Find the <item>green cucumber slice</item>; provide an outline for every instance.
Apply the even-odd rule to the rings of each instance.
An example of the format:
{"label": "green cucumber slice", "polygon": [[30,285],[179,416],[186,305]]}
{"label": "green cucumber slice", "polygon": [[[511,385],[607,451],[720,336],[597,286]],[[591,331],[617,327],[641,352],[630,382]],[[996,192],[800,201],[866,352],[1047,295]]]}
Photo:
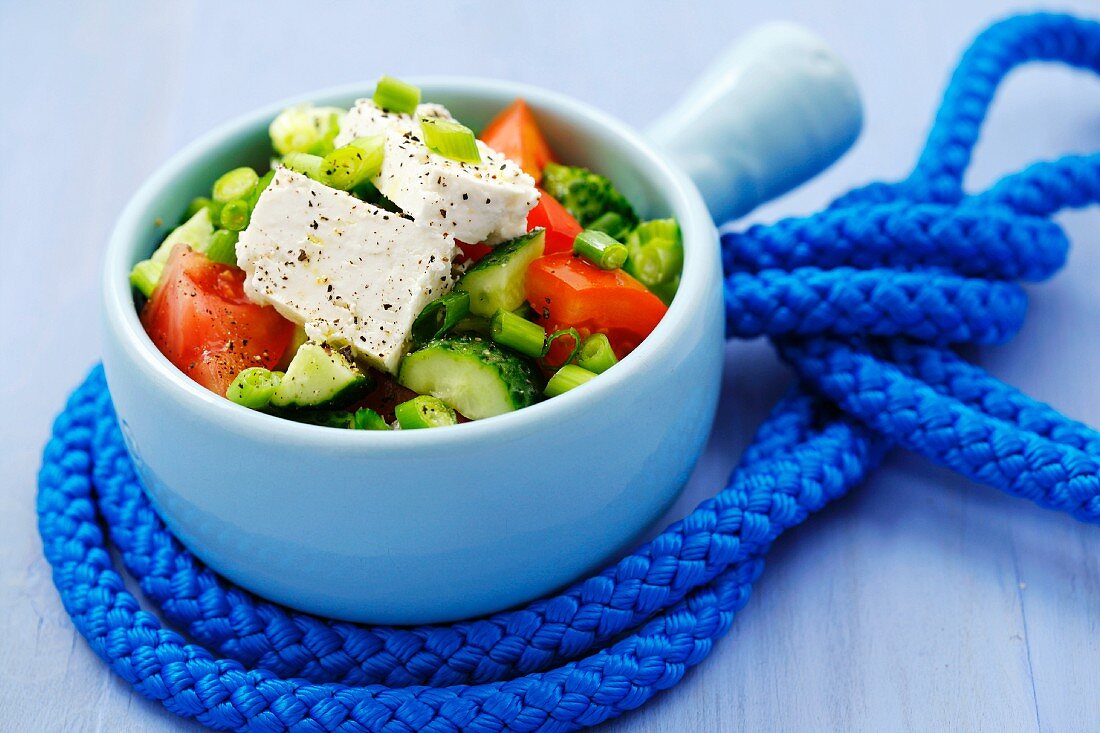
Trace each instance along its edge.
{"label": "green cucumber slice", "polygon": [[369,378],[359,370],[350,359],[327,345],[308,342],[298,348],[270,402],[271,406],[286,408],[305,408],[332,407],[347,404],[362,394],[369,385]]}
{"label": "green cucumber slice", "polygon": [[353,414],[345,410],[331,409],[304,410],[291,407],[282,409],[276,408],[270,409],[269,413],[291,421],[312,425],[342,429],[354,429]]}
{"label": "green cucumber slice", "polygon": [[435,396],[471,420],[483,419],[529,406],[540,398],[543,381],[530,362],[515,354],[504,350],[491,341],[477,336],[464,335],[444,338],[430,342],[423,348],[406,356],[403,360],[398,374],[398,383],[418,393]]}
{"label": "green cucumber slice", "polygon": [[489,318],[500,309],[511,311],[521,306],[525,301],[525,278],[527,269],[532,261],[543,254],[545,245],[545,230],[539,228],[517,238],[498,245],[463,275],[456,285],[456,290],[468,292],[470,296],[470,311],[475,315]]}
{"label": "green cucumber slice", "polygon": [[205,253],[211,243],[215,230],[210,215],[209,207],[204,207],[170,233],[152,255],[150,259],[156,262],[166,263],[175,245],[182,242],[190,246],[193,250]]}
{"label": "green cucumber slice", "polygon": [[295,323],[294,330],[289,345],[275,368],[279,371],[285,372],[289,366],[290,362],[297,353],[301,346],[308,342],[309,338],[305,331],[304,325]]}

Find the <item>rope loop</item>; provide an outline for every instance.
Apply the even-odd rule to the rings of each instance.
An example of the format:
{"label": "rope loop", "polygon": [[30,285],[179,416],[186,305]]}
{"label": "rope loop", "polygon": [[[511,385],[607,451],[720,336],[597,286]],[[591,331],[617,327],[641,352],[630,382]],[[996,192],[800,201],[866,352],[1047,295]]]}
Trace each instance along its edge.
{"label": "rope loop", "polygon": [[[906,185],[919,193],[917,200],[956,202],[963,198],[963,178],[992,100],[1002,81],[1013,69],[1030,62],[1057,62],[1073,67],[1100,73],[1100,34],[1097,23],[1062,14],[1041,13],[1008,18],[991,26],[981,33],[964,54],[950,80],[923,151]],[[1051,201],[1061,209],[1065,201]]]}
{"label": "rope loop", "polygon": [[[1100,72],[1100,24],[1063,15],[1041,14],[1010,17],[980,34],[957,67],[913,175],[899,183],[873,183],[841,197],[821,213],[722,235],[727,334],[739,338],[769,336],[801,380],[774,408],[721,492],[604,571],[524,608],[450,625],[403,628],[362,626],[295,613],[236,588],[201,564],[169,533],[146,499],[124,445],[100,368],[72,394],[44,451],[37,501],[40,533],[64,607],[96,653],[140,694],[216,730],[319,732],[566,731],[591,726],[640,706],[704,659],[747,601],[774,539],[858,484],[893,444],[909,448],[977,480],[1087,521],[1100,521],[1100,434],[1005,385],[951,352],[952,343],[999,343],[1013,336],[1025,315],[1026,297],[1018,282],[1047,279],[1064,264],[1069,242],[1051,214],[1100,201],[1100,155],[1073,156],[1032,166],[972,196],[963,193],[963,176],[996,87],[1013,68],[1028,61],[1055,61]],[[182,633],[167,629],[128,592],[107,548],[112,546],[149,601]]]}

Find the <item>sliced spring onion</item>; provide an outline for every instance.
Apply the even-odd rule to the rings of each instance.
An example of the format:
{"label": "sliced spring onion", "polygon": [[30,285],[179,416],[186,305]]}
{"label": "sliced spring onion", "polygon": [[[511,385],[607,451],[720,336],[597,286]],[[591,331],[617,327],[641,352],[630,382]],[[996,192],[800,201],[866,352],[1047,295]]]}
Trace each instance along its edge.
{"label": "sliced spring onion", "polygon": [[147,259],[136,263],[132,269],[129,278],[131,285],[146,297],[150,297],[158,282],[165,266],[164,262]]}
{"label": "sliced spring onion", "polygon": [[251,167],[239,167],[224,174],[215,181],[212,190],[212,197],[214,201],[224,203],[249,196],[259,180],[258,174]]}
{"label": "sliced spring onion", "polygon": [[237,231],[225,229],[219,229],[214,232],[210,243],[205,253],[206,257],[212,261],[230,265],[237,265],[236,246],[239,235]]}
{"label": "sliced spring onion", "polygon": [[681,234],[679,226],[676,220],[672,218],[645,221],[639,224],[632,233],[633,237],[637,239],[638,243],[643,245],[648,244],[656,240],[663,240],[674,242],[681,239]]}
{"label": "sliced spring onion", "polygon": [[481,159],[474,134],[471,130],[456,121],[422,116],[419,121],[424,137],[425,144],[431,151],[449,159],[466,163],[479,164]]}
{"label": "sliced spring onion", "polygon": [[683,265],[683,245],[679,227],[675,219],[661,219],[642,222],[627,238],[626,243],[629,253],[624,269],[649,289],[657,294],[667,303],[675,293]]}
{"label": "sliced spring onion", "polygon": [[211,200],[207,207],[208,216],[212,226],[216,228],[220,221],[220,215],[225,203]]}
{"label": "sliced spring onion", "polygon": [[269,125],[269,135],[274,149],[282,156],[293,152],[320,155],[326,154],[332,150],[332,142],[338,134],[344,111],[334,107],[316,107],[306,104],[284,109]]}
{"label": "sliced spring onion", "polygon": [[235,199],[224,204],[219,217],[219,221],[222,228],[235,232],[243,231],[248,225],[251,213],[248,200],[243,199]]}
{"label": "sliced spring onion", "polygon": [[211,204],[211,199],[204,197],[199,197],[192,199],[184,216],[184,222],[190,219],[201,210],[207,207]]}
{"label": "sliced spring onion", "polygon": [[379,413],[369,408],[360,408],[353,414],[352,425],[353,429],[362,430],[389,430],[390,426]]}
{"label": "sliced spring onion", "polygon": [[327,185],[340,190],[350,190],[376,176],[381,168],[383,157],[383,135],[357,138],[347,145],[334,150],[324,157],[321,164],[320,181]]}
{"label": "sliced spring onion", "polygon": [[294,171],[305,175],[314,180],[320,180],[321,173],[324,159],[320,156],[304,153],[291,152],[285,155],[282,160],[282,164],[287,168]]}
{"label": "sliced spring onion", "polygon": [[510,348],[528,357],[537,358],[545,354],[547,336],[545,330],[540,326],[510,311],[498,310],[491,320],[490,325],[490,336],[493,341]]}
{"label": "sliced spring onion", "polygon": [[416,429],[438,427],[457,424],[457,419],[455,411],[438,398],[427,395],[421,395],[395,406],[395,414],[401,429]]}
{"label": "sliced spring onion", "polygon": [[557,371],[550,379],[545,387],[544,394],[548,397],[555,397],[579,386],[596,377],[598,374],[573,364],[567,364]]}
{"label": "sliced spring onion", "polygon": [[630,233],[631,229],[630,222],[625,219],[622,215],[614,211],[608,211],[601,215],[589,224],[587,228],[591,230],[600,231],[619,241]]}
{"label": "sliced spring onion", "polygon": [[551,364],[547,361],[547,366],[552,369],[557,369],[572,362],[579,352],[581,346],[582,340],[576,328],[569,328],[556,331],[548,335],[546,339],[543,355],[548,354],[554,341],[559,338],[566,337],[570,338],[573,342],[573,346],[567,357],[557,364]]}
{"label": "sliced spring onion", "polygon": [[226,397],[237,404],[253,409],[262,409],[268,406],[275,391],[281,380],[281,373],[271,371],[262,367],[250,367],[239,372],[226,391]]}
{"label": "sliced spring onion", "polygon": [[491,325],[490,320],[479,316],[469,315],[453,325],[451,331],[455,333],[469,333],[489,337]]}
{"label": "sliced spring onion", "polygon": [[353,138],[346,146],[356,147],[368,152],[377,154],[379,168],[382,160],[384,141],[384,135],[370,135]]}
{"label": "sliced spring onion", "polygon": [[596,333],[585,339],[581,346],[577,359],[577,365],[597,374],[602,373],[618,362],[606,334]]}
{"label": "sliced spring onion", "polygon": [[413,114],[420,102],[421,92],[419,88],[392,77],[384,75],[378,80],[373,97],[374,104],[385,110],[402,114]]}
{"label": "sliced spring onion", "polygon": [[635,249],[630,256],[629,266],[630,274],[648,288],[653,288],[664,282],[671,276],[675,274],[674,263],[675,255],[667,248],[661,244],[650,244]]}
{"label": "sliced spring onion", "polygon": [[590,229],[586,229],[576,236],[573,245],[573,252],[603,269],[608,270],[619,268],[626,262],[628,254],[627,247],[604,232]]}
{"label": "sliced spring onion", "polygon": [[453,328],[468,315],[470,307],[470,298],[468,292],[452,292],[428,303],[414,321],[411,330],[413,348],[418,348],[433,339],[440,338]]}

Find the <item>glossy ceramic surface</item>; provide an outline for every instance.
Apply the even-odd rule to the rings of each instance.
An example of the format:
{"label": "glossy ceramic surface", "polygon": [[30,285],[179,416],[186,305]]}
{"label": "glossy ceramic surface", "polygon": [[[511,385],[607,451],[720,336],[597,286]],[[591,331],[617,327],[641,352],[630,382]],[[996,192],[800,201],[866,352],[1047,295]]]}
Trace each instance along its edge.
{"label": "glossy ceramic surface", "polygon": [[[123,212],[110,241],[104,277],[105,369],[125,437],[150,497],[173,532],[205,562],[232,581],[285,605],[337,618],[399,624],[449,620],[482,614],[532,599],[600,566],[636,539],[673,502],[704,446],[716,405],[722,359],[720,266],[713,220],[695,185],[637,134],[602,113],[563,96],[532,87],[473,79],[417,79],[426,99],[442,103],[475,130],[518,95],[531,103],[553,149],[563,161],[586,165],[611,177],[645,217],[676,216],[686,240],[683,284],[665,319],[634,353],[599,379],[557,398],[511,414],[444,429],[394,433],[343,431],[284,421],[237,406],[192,383],[157,351],[140,326],[127,280],[129,267],[149,253],[195,194],[207,189],[222,171],[239,164],[263,165],[269,152],[265,126],[280,109],[299,100],[285,100],[223,126],[180,152],[143,185]],[[308,95],[309,102],[346,106],[372,91],[365,85]],[[664,142],[675,141],[676,130],[665,125]],[[730,99],[743,87],[729,85]]]}

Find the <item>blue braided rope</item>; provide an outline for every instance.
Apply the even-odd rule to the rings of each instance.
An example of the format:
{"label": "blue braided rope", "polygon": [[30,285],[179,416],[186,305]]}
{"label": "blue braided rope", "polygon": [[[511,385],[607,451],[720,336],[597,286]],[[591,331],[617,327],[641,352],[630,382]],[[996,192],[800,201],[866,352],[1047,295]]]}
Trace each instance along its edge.
{"label": "blue braided rope", "polygon": [[[63,603],[96,653],[143,695],[214,729],[257,731],[565,731],[592,725],[637,707],[703,660],[746,602],[773,540],[857,484],[891,445],[903,445],[980,481],[1090,522],[1100,518],[1100,436],[960,360],[947,346],[961,342],[993,343],[1011,338],[1023,319],[1027,299],[1017,281],[1046,279],[1064,263],[1068,241],[1049,215],[1100,201],[1100,156],[1078,156],[1035,165],[974,196],[964,194],[961,180],[989,104],[1000,81],[1013,67],[1031,60],[1059,61],[1100,72],[1100,24],[1067,16],[1044,14],[1010,18],[985,30],[961,59],[914,174],[898,184],[874,184],[849,193],[819,215],[723,235],[727,333],[739,337],[770,336],[802,380],[774,409],[721,492],[604,572],[525,608],[454,625],[411,628],[366,627],[294,613],[235,588],[203,566],[170,535],[144,496],[120,436],[101,371],[96,368],[58,417],[39,472],[39,528]],[[107,552],[108,542],[160,612],[194,641],[166,628],[127,591]]]}

